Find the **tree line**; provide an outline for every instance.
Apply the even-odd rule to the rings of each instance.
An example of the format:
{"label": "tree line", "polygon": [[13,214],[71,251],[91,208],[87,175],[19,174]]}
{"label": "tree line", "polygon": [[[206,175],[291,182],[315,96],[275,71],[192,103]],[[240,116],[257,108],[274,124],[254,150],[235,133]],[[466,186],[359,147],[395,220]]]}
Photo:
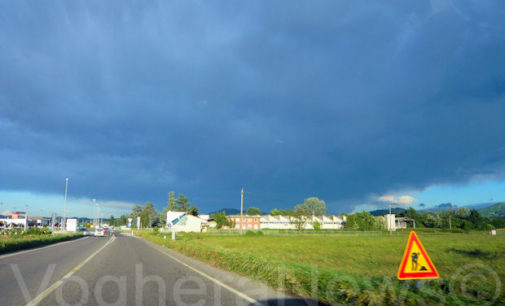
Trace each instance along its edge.
{"label": "tree line", "polygon": [[[480,230],[491,230],[497,228],[505,228],[505,219],[499,218],[487,218],[483,216],[476,209],[460,208],[456,210],[438,211],[418,211],[411,207],[407,209],[396,213],[396,217],[405,217],[415,221],[416,228],[434,228],[457,231]],[[347,216],[347,220],[345,224],[345,228],[361,230],[380,230],[385,228],[385,221],[383,217],[374,217],[366,210],[361,212],[352,214]]]}
{"label": "tree line", "polygon": [[[396,213],[396,217],[406,217],[414,220],[417,228],[433,228],[457,230],[489,230],[497,228],[505,228],[505,218],[486,218],[475,209],[461,208],[456,210],[450,209],[446,211],[418,211],[411,207]],[[129,215],[123,215],[117,219],[111,216],[109,222],[112,226],[128,225],[128,218],[133,218],[132,227],[136,227],[137,216],[141,219],[142,227],[158,227],[166,225],[166,211],[175,211],[186,212],[197,217],[200,211],[196,206],[192,205],[187,197],[181,193],[175,198],[175,191],[169,191],[167,205],[160,215],[152,202],[148,202],[143,206],[135,205]],[[273,216],[288,216],[297,229],[302,230],[311,216],[324,216],[327,211],[325,201],[315,197],[305,198],[303,203],[295,205],[292,209],[272,209],[269,214]],[[381,230],[385,228],[385,221],[382,216],[374,217],[367,210],[358,213],[348,214],[340,214],[346,216],[345,228],[368,231],[373,230]],[[235,224],[227,217],[225,211],[220,211],[209,216],[216,222],[217,229],[227,226],[234,229]],[[262,215],[261,209],[254,207],[250,207],[246,210],[245,215]],[[321,225],[314,221],[313,228],[319,230]]]}
{"label": "tree line", "polygon": [[[303,203],[295,205],[293,209],[281,209],[279,210],[275,208],[270,211],[270,215],[275,216],[288,216],[293,224],[300,230],[303,229],[310,216],[322,216],[326,214],[327,210],[325,201],[315,197],[305,198]],[[226,212],[222,211],[213,214],[209,217],[213,218],[216,223],[216,228],[220,229],[225,226],[233,229],[235,226],[234,222],[226,217]],[[254,207],[249,207],[246,211],[245,215],[262,215],[261,209]],[[318,227],[318,224],[313,224],[314,228]]]}
{"label": "tree line", "polygon": [[446,211],[439,211],[425,212],[417,211],[413,208],[410,208],[402,212],[398,213],[398,216],[407,217],[416,221],[416,226],[428,228],[456,229],[469,230],[489,230],[505,226],[505,219],[493,218],[487,218],[480,214],[480,212],[475,209],[461,208],[455,209],[449,209]]}
{"label": "tree line", "polygon": [[174,191],[170,191],[168,195],[167,205],[164,208],[162,213],[159,213],[152,202],[147,202],[143,207],[140,205],[134,205],[130,214],[122,215],[117,219],[112,216],[110,217],[109,224],[115,226],[128,225],[128,218],[132,218],[132,227],[137,228],[137,217],[140,217],[141,227],[146,228],[160,227],[166,225],[166,220],[167,212],[170,211],[186,212],[197,217],[199,214],[199,209],[195,206],[191,204],[188,197],[181,193],[180,192],[176,199]]}

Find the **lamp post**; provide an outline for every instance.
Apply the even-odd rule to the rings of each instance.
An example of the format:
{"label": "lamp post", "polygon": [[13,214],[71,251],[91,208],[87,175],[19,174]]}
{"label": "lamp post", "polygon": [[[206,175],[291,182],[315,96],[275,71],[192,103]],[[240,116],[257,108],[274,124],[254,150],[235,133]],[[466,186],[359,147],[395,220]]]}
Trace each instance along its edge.
{"label": "lamp post", "polygon": [[66,183],[65,192],[64,205],[63,218],[62,227],[62,231],[65,230],[66,230],[66,210],[67,200],[68,188],[69,178],[67,178],[65,179]]}
{"label": "lamp post", "polygon": [[389,214],[386,219],[386,221],[387,225],[386,225],[390,235],[392,235],[393,227],[393,225],[396,229],[394,218],[393,220],[392,211],[392,207],[393,203],[390,202],[389,205]]}
{"label": "lamp post", "polygon": [[94,222],[97,227],[98,224],[98,204],[96,203],[96,199],[92,199],[95,210],[95,222]]}
{"label": "lamp post", "polygon": [[242,187],[241,192],[241,203],[240,220],[240,234],[242,234],[243,230],[243,200],[244,190]]}

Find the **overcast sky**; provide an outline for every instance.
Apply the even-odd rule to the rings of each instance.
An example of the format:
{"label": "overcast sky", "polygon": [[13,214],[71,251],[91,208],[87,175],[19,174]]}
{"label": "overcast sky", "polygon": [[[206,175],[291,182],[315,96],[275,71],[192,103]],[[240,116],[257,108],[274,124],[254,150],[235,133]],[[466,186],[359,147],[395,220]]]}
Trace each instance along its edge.
{"label": "overcast sky", "polygon": [[240,206],[240,187],[245,187],[245,206],[256,206],[265,211],[275,208],[288,208],[313,195],[325,200],[331,212],[352,211],[361,207],[379,207],[389,201],[408,207],[429,198],[432,204],[455,201],[464,204],[460,194],[471,193],[470,202],[505,200],[505,59],[505,1],[343,1],[329,1],[0,1],[0,195],[1,209],[31,209],[40,215],[61,209],[66,177],[70,178],[69,193],[75,214],[90,215],[90,198],[96,198],[113,213],[124,212],[131,204],[152,201],[161,210],[171,189],[184,194],[202,211]]}

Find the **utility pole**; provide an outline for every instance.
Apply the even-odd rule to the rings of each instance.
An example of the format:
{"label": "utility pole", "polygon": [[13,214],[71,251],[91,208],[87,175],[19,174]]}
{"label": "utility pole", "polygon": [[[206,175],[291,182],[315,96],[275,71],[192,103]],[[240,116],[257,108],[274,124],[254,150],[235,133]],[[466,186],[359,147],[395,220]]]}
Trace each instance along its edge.
{"label": "utility pole", "polygon": [[96,213],[94,222],[95,224],[95,229],[98,225],[98,206],[97,206],[98,204],[96,203],[96,199],[92,199],[95,210],[95,214]]}
{"label": "utility pole", "polygon": [[390,235],[392,235],[392,230],[391,221],[392,217],[391,212],[392,205],[393,204],[389,203],[389,215],[386,221],[387,223],[387,227]]}
{"label": "utility pole", "polygon": [[240,224],[240,234],[242,234],[243,230],[243,200],[244,190],[242,187],[241,192],[241,211],[240,215],[241,213]]}
{"label": "utility pole", "polygon": [[451,217],[451,215],[449,215],[449,224],[450,230],[452,230]]}
{"label": "utility pole", "polygon": [[66,212],[67,198],[68,188],[69,178],[67,178],[65,179],[66,183],[65,192],[64,205],[63,218],[62,227],[62,231],[65,230],[66,230]]}

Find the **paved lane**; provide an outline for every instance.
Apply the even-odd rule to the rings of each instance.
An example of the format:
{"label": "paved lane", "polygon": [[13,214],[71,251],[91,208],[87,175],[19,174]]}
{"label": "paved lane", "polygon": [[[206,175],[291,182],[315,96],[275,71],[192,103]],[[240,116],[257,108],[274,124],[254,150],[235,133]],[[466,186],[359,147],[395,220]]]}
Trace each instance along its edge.
{"label": "paved lane", "polygon": [[[17,253],[0,256],[0,295],[1,299],[0,304],[5,305],[23,305],[36,296],[40,286],[45,278],[47,286],[62,278],[67,273],[91,254],[104,245],[109,238],[87,237],[60,243],[46,247],[31,250],[27,252],[16,254]],[[27,289],[23,292],[23,287]]]}
{"label": "paved lane", "polygon": [[65,283],[44,299],[39,305],[71,304],[80,303],[94,305],[114,304],[123,305],[248,305],[249,301],[179,263],[175,261],[144,241],[136,238],[121,235],[78,271]]}
{"label": "paved lane", "polygon": [[107,305],[248,305],[259,300],[269,305],[305,305],[307,301],[296,299],[287,300],[277,303],[277,298],[291,298],[284,293],[274,290],[261,283],[231,272],[222,271],[207,264],[135,237],[122,235],[110,238],[90,237],[44,249],[38,249],[32,252],[0,258],[0,305],[24,305],[28,303],[35,305]]}

